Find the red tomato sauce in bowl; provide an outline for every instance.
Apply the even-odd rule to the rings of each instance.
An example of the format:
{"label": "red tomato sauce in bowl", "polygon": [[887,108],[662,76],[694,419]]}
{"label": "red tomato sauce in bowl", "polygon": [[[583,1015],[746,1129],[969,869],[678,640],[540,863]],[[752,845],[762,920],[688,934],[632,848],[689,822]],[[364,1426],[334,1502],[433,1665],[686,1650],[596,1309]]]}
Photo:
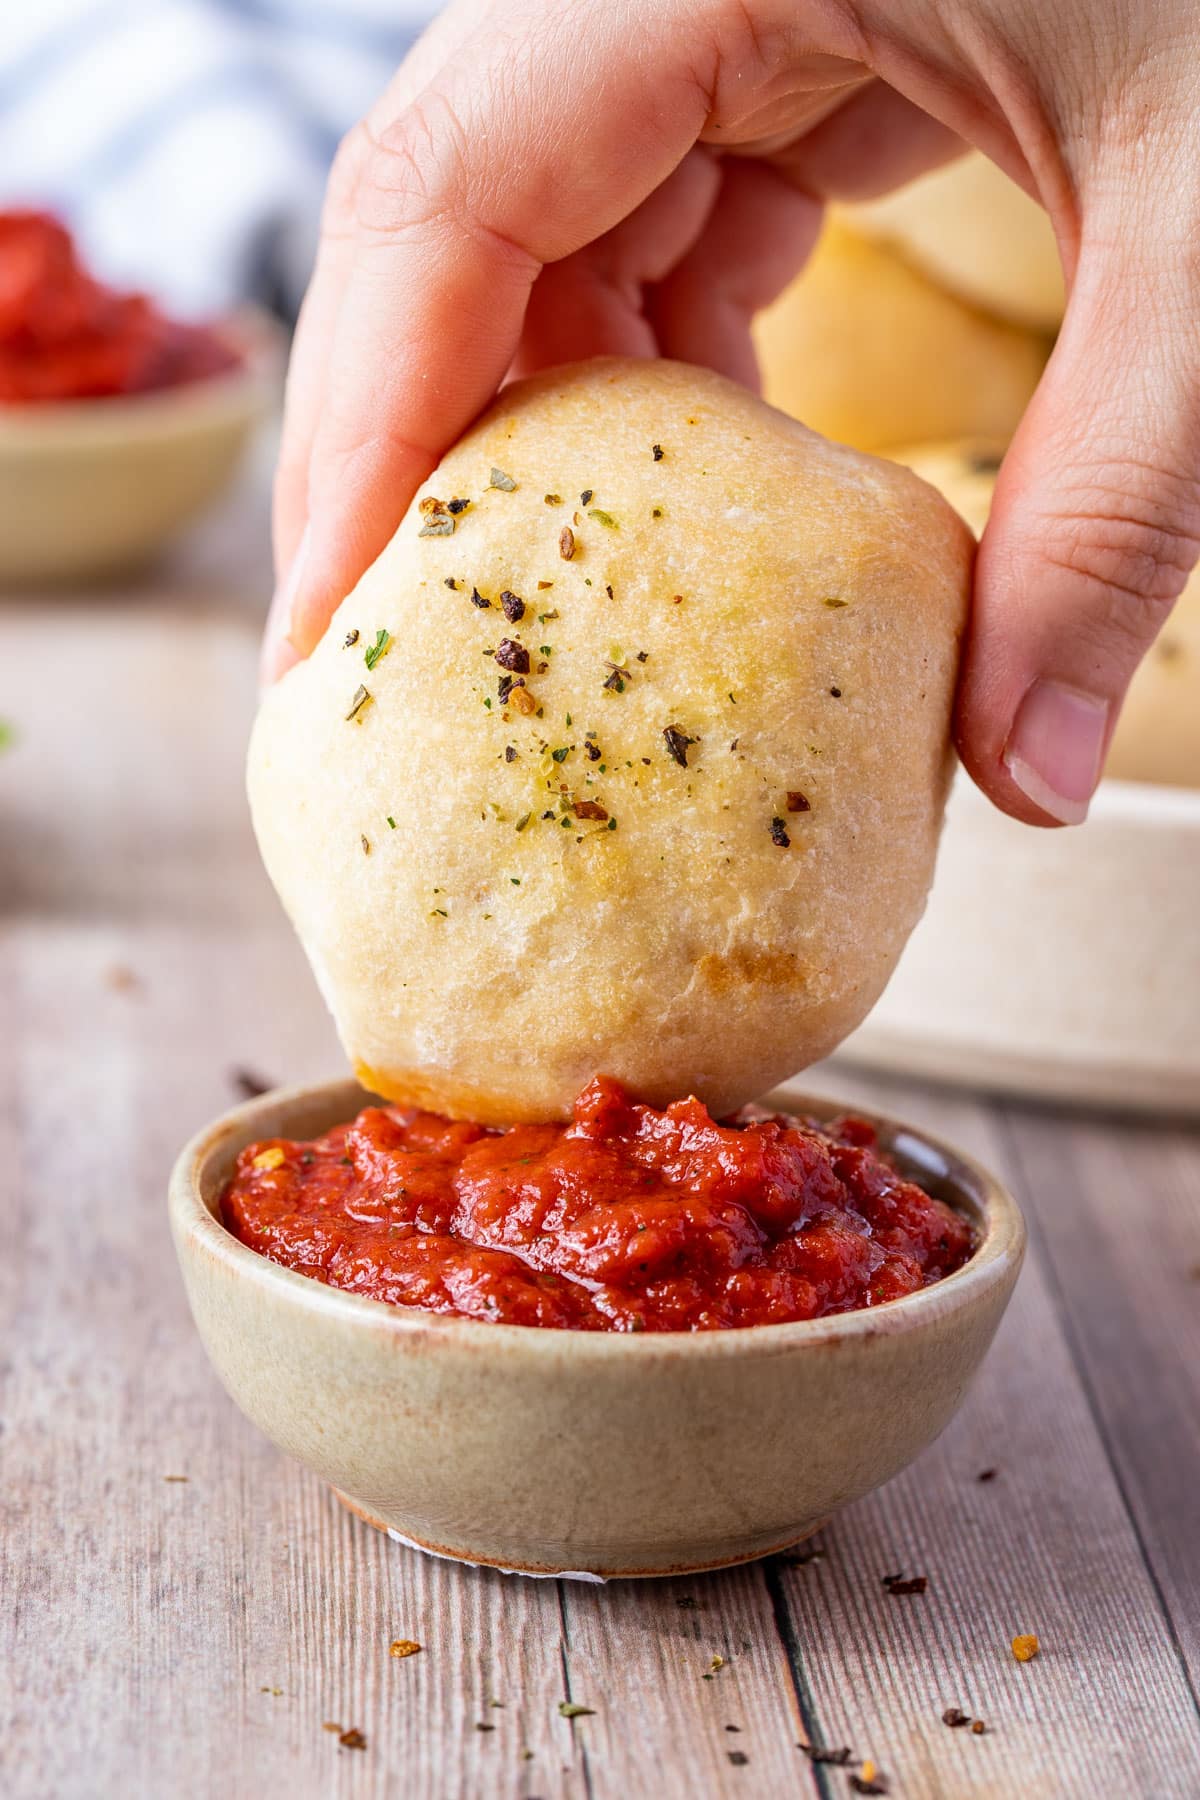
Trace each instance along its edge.
{"label": "red tomato sauce in bowl", "polygon": [[553,1328],[617,1331],[696,1331],[803,1320],[874,1306],[914,1292],[960,1268],[975,1247],[971,1226],[960,1213],[903,1177],[880,1150],[871,1125],[849,1116],[827,1126],[750,1107],[731,1121],[715,1122],[696,1098],[660,1110],[634,1101],[611,1079],[597,1077],[579,1095],[571,1123],[489,1128],[397,1106],[367,1106],[354,1121],[311,1141],[269,1140],[243,1149],[221,1201],[224,1224],[247,1247],[315,1280],[385,1302],[486,1321]]}
{"label": "red tomato sauce in bowl", "polygon": [[0,211],[0,404],[28,404],[124,396],[172,388],[234,369],[242,359],[214,328],[172,320],[143,294],[117,292],[95,279],[82,265],[67,229],[53,217],[33,210]]}

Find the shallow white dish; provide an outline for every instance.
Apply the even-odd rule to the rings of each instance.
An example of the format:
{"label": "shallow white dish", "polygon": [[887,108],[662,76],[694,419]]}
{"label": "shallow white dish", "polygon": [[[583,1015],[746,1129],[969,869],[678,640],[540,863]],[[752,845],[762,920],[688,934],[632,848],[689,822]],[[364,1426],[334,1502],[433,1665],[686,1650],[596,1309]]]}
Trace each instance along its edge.
{"label": "shallow white dish", "polygon": [[930,903],[886,991],[867,1020],[838,1053],[847,1060],[894,1072],[980,1086],[1022,1095],[1185,1114],[1200,1114],[1200,792],[1109,780],[1102,783],[1084,828],[1056,831],[1031,830],[998,813],[960,772],[953,791]]}

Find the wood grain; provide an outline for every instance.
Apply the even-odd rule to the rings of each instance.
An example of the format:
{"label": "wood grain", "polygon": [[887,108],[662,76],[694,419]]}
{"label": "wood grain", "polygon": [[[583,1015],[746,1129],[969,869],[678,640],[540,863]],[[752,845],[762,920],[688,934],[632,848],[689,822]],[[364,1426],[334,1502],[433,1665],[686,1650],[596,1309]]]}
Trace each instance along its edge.
{"label": "wood grain", "polygon": [[[2,1531],[0,1549],[0,1791],[16,1800],[266,1795],[635,1800],[851,1794],[847,1771],[812,1768],[797,1745],[809,1736],[875,1758],[898,1796],[1185,1796],[1200,1792],[1200,1732],[1183,1660],[1195,1654],[1200,1466],[1197,1244],[1200,1148],[1194,1135],[1045,1116],[825,1068],[813,1084],[885,1106],[959,1141],[1014,1177],[1035,1223],[1032,1260],[995,1350],[958,1420],[910,1472],[833,1523],[817,1560],[760,1564],[708,1578],[596,1588],[502,1577],[420,1558],[369,1531],[243,1422],[212,1377],[189,1322],[165,1227],[164,1180],[177,1144],[234,1097],[238,1067],[275,1082],[336,1072],[342,1062],[306,969],[261,874],[246,822],[240,782],[262,589],[262,501],[251,491],[167,573],[125,593],[0,604],[0,709],[21,739],[0,761],[0,1158],[5,1236],[0,1265]],[[881,1575],[927,1574],[926,1594],[889,1599]],[[1007,1642],[1032,1628],[1045,1646],[1034,1664],[1016,1665]],[[984,1717],[982,1738],[940,1723],[948,1704]],[[326,1723],[363,1732],[366,1748],[344,1747]],[[421,1641],[419,1656],[390,1658],[395,1637]],[[571,1722],[558,1714],[565,1698],[595,1709]]]}

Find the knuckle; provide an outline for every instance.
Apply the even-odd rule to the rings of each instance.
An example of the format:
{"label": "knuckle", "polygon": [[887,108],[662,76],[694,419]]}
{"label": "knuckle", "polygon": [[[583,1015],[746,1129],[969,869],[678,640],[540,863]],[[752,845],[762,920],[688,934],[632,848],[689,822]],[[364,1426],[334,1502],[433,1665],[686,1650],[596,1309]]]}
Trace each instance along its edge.
{"label": "knuckle", "polygon": [[1059,491],[1059,509],[1044,522],[1044,548],[1047,561],[1095,590],[1092,615],[1098,626],[1140,645],[1159,628],[1200,554],[1200,514],[1194,482],[1148,466],[1123,462],[1118,479],[1098,476]]}

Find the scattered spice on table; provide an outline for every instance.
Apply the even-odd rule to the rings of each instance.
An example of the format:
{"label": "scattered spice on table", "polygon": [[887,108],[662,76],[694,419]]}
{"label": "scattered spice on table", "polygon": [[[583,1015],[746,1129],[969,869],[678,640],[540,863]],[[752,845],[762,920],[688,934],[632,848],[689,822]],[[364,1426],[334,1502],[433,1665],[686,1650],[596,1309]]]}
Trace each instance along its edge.
{"label": "scattered spice on table", "polygon": [[815,1764],[845,1767],[849,1765],[854,1757],[850,1747],[824,1747],[798,1743],[798,1748]]}
{"label": "scattered spice on table", "polygon": [[389,1656],[393,1658],[406,1658],[421,1652],[423,1646],[417,1641],[403,1638],[394,1640],[389,1644]]}
{"label": "scattered spice on table", "polygon": [[892,1597],[900,1597],[910,1595],[919,1595],[925,1593],[928,1585],[928,1577],[921,1575],[905,1578],[901,1572],[895,1574],[885,1575],[881,1578],[884,1589]]}
{"label": "scattered spice on table", "polygon": [[970,1716],[957,1706],[952,1706],[945,1709],[942,1714],[942,1722],[947,1726],[953,1728],[961,1727],[970,1723]]}
{"label": "scattered spice on table", "polygon": [[572,1720],[579,1717],[595,1715],[595,1709],[569,1700],[563,1700],[558,1705],[558,1714],[565,1719]]}
{"label": "scattered spice on table", "polygon": [[230,1071],[229,1080],[234,1089],[245,1099],[254,1099],[269,1091],[274,1084],[248,1068],[236,1067]]}
{"label": "scattered spice on table", "polygon": [[1017,1662],[1026,1663],[1031,1661],[1039,1654],[1040,1646],[1037,1635],[1033,1633],[1014,1635],[1011,1644],[1012,1653]]}
{"label": "scattered spice on table", "polygon": [[739,1767],[743,1767],[748,1765],[750,1760],[748,1754],[739,1749],[727,1751],[727,1757],[732,1766]]}
{"label": "scattered spice on table", "polygon": [[261,1693],[268,1694],[274,1697],[281,1697],[283,1693],[282,1688],[276,1686],[262,1685],[259,1690]]}
{"label": "scattered spice on table", "polygon": [[496,1728],[493,1723],[481,1721],[476,1721],[475,1728],[478,1732],[485,1733],[489,1733],[494,1732]]}
{"label": "scattered spice on table", "polygon": [[341,1746],[350,1749],[366,1751],[367,1746],[367,1740],[363,1732],[357,1728],[351,1728],[340,1733],[338,1741]]}
{"label": "scattered spice on table", "polygon": [[168,1474],[163,1476],[163,1481],[171,1483],[187,1483],[189,1479],[186,1475],[178,1474]]}
{"label": "scattered spice on table", "polygon": [[889,1790],[887,1779],[878,1769],[873,1761],[866,1759],[862,1764],[860,1772],[851,1774],[849,1778],[850,1786],[854,1792],[865,1795],[886,1795]]}
{"label": "scattered spice on table", "polygon": [[980,1719],[974,1719],[971,1724],[971,1732],[975,1735],[983,1735],[987,1729],[985,1722]]}
{"label": "scattered spice on table", "polygon": [[979,1483],[988,1483],[996,1479],[998,1473],[998,1469],[994,1467],[989,1467],[979,1472],[976,1478]]}

